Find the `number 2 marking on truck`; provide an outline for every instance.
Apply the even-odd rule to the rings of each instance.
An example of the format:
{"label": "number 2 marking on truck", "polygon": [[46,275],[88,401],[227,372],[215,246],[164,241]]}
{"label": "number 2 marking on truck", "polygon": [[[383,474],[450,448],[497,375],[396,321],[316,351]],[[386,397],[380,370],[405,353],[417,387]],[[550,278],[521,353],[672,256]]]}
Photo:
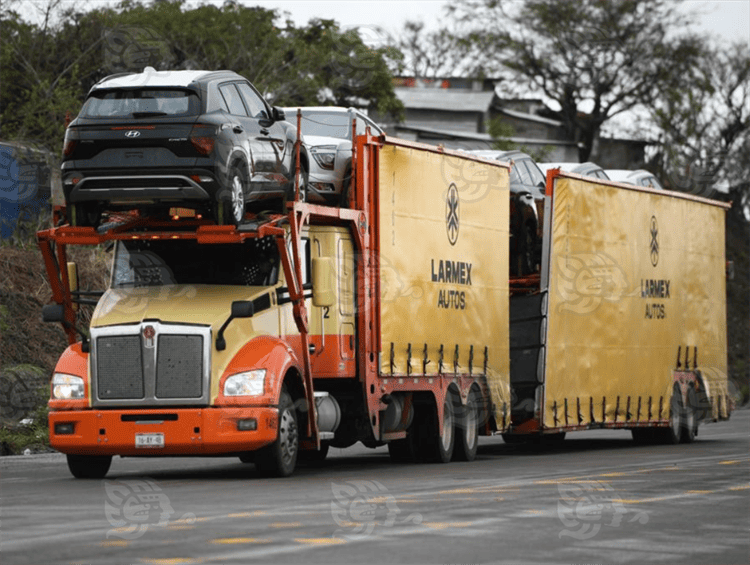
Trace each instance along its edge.
{"label": "number 2 marking on truck", "polygon": [[328,307],[323,307],[323,318],[326,319],[330,319],[330,308]]}

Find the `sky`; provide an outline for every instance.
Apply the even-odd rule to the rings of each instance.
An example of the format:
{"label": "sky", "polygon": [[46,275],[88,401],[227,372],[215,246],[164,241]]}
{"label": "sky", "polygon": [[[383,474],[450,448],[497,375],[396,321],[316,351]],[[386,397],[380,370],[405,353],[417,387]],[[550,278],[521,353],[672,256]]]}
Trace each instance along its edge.
{"label": "sky", "polygon": [[[366,35],[375,36],[379,33],[397,34],[407,20],[424,21],[428,27],[437,27],[445,17],[443,7],[449,2],[433,0],[238,0],[242,4],[247,6],[256,5],[289,13],[296,25],[305,25],[311,18],[334,19],[343,27],[364,27]],[[750,47],[750,0],[680,0],[681,5],[687,10],[697,9],[701,14],[698,30],[714,35],[718,40],[745,41]],[[115,5],[117,0],[61,0],[65,2],[74,2],[79,6]],[[23,16],[33,20],[35,13],[32,4],[46,0],[20,0]],[[223,0],[187,0],[188,7],[203,3],[223,4]]]}

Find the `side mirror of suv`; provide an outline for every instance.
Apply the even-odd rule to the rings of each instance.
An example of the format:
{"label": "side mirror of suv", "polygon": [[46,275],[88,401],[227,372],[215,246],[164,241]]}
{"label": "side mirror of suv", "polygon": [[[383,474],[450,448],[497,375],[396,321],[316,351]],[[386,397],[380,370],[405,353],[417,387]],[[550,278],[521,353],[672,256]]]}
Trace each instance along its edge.
{"label": "side mirror of suv", "polygon": [[275,121],[282,121],[286,119],[285,111],[278,107],[273,107],[272,110],[272,119]]}

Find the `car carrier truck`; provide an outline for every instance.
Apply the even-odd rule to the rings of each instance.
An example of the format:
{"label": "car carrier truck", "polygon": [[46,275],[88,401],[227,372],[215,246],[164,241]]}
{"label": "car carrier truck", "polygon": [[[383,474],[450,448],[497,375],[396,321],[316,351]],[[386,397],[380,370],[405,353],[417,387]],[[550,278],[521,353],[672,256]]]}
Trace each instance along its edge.
{"label": "car carrier truck", "polygon": [[680,193],[633,186],[562,172],[558,169],[548,172],[545,202],[540,270],[533,276],[511,280],[510,316],[512,409],[510,429],[502,435],[508,442],[558,440],[568,431],[602,428],[631,428],[635,441],[692,442],[702,421],[715,421],[728,418],[734,401],[728,394],[726,336],[726,273],[724,223],[727,204]]}
{"label": "car carrier truck", "polygon": [[[725,205],[696,197],[597,180],[552,170],[548,175],[537,273],[509,278],[509,249],[514,246],[507,164],[398,139],[358,135],[353,151],[354,188],[349,207],[337,208],[292,202],[286,214],[249,215],[240,226],[218,226],[199,217],[139,217],[99,228],[62,226],[38,233],[55,302],[45,307],[44,318],[62,323],[71,342],[51,376],[50,445],[65,454],[74,477],[104,477],[114,456],[233,456],[254,464],[262,475],[290,476],[299,457],[323,459],[329,447],[387,445],[393,461],[474,460],[479,436],[500,433],[507,442],[556,442],[568,431],[602,428],[632,429],[636,441],[691,442],[701,421],[727,419],[732,408],[727,388],[724,235]],[[68,245],[114,245],[110,287],[100,297],[84,285],[66,254]],[[79,304],[97,305],[85,330]]]}
{"label": "car carrier truck", "polygon": [[[76,478],[104,477],[114,456],[235,456],[256,466],[262,475],[289,476],[299,457],[323,458],[329,446],[346,447],[359,441],[371,447],[387,444],[393,460],[473,460],[479,435],[505,430],[510,423],[508,241],[509,206],[508,165],[420,144],[366,135],[357,137],[354,153],[355,186],[350,207],[336,208],[291,201],[287,214],[249,215],[241,226],[218,226],[199,217],[139,217],[95,228],[63,225],[38,234],[53,291],[53,302],[43,312],[45,320],[63,323],[70,343],[52,375],[49,423],[51,446],[67,455],[70,470]],[[114,245],[110,286],[100,297],[78,280],[76,265],[67,262],[68,245]],[[97,304],[86,330],[76,314],[79,303]],[[478,199],[466,178],[477,176],[487,190]]]}

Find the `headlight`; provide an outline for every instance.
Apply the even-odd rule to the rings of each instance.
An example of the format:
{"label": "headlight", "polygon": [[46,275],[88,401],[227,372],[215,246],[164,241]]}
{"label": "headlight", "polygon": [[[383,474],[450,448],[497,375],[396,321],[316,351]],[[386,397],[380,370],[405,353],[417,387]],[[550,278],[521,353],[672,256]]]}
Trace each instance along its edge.
{"label": "headlight", "polygon": [[258,369],[233,375],[227,378],[224,384],[224,396],[258,396],[264,394],[264,389],[266,369]]}
{"label": "headlight", "polygon": [[323,146],[316,146],[311,149],[311,153],[318,164],[321,168],[331,170],[334,168],[337,145],[325,145]]}
{"label": "headlight", "polygon": [[52,399],[64,400],[84,398],[84,380],[80,377],[58,373],[54,373],[52,380]]}

